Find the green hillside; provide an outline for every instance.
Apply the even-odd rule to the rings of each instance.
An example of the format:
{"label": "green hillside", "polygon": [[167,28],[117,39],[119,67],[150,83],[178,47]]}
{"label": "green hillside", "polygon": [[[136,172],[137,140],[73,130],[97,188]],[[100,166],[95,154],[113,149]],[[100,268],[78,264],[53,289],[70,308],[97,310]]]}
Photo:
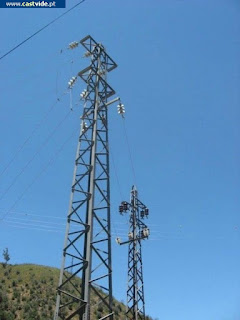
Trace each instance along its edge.
{"label": "green hillside", "polygon": [[[2,264],[0,264],[0,320],[11,320],[15,319],[28,320],[52,320],[54,312],[56,299],[56,289],[59,277],[59,270],[55,268],[30,264],[16,265],[9,265],[4,268]],[[101,317],[104,306],[100,304],[97,297],[93,295],[92,299],[94,307],[92,311],[92,318],[97,319]],[[124,315],[125,307],[123,304],[114,299],[113,306],[114,304],[115,320],[121,320],[125,319]],[[79,283],[80,286],[81,280],[79,278]]]}

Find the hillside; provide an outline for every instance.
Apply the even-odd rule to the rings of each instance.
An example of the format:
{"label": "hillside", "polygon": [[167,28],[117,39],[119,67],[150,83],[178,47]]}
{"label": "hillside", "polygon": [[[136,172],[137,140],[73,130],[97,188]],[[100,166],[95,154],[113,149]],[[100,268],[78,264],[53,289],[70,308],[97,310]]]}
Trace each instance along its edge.
{"label": "hillside", "polygon": [[[58,283],[59,273],[58,269],[49,267],[29,264],[17,265],[9,265],[4,268],[0,263],[0,320],[11,320],[15,319],[28,320],[52,320],[54,312],[56,299],[56,288]],[[114,304],[115,320],[121,320],[125,319],[124,313],[125,307],[123,304],[114,299],[113,306]],[[92,299],[95,305],[92,311],[93,313],[92,318],[97,319],[101,317],[101,313],[103,310],[103,306],[99,304],[96,296],[93,296]],[[82,280],[79,279],[79,285]]]}

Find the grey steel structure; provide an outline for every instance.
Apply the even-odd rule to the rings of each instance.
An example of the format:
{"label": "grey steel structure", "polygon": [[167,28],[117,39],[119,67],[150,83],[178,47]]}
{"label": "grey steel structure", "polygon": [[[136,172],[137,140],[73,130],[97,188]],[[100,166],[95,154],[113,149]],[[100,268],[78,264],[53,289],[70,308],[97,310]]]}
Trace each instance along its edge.
{"label": "grey steel structure", "polygon": [[[84,108],[81,120],[81,127],[75,162],[72,187],[68,214],[66,231],[57,297],[56,308],[54,316],[54,320],[82,319],[87,320],[91,319],[91,312],[93,307],[92,296],[93,291],[98,297],[97,304],[102,304],[102,313],[99,319],[112,319],[112,276],[111,243],[110,190],[108,128],[108,106],[119,99],[117,98],[109,102],[108,100],[115,92],[106,81],[107,73],[118,67],[106,52],[103,46],[95,41],[90,35],[80,41],[70,44],[70,48],[77,47],[80,43],[87,51],[84,56],[91,58],[90,65],[78,73],[77,77],[73,77],[69,84],[70,89],[79,76],[87,85],[81,96],[84,101]],[[78,277],[82,279],[80,283]]]}
{"label": "grey steel structure", "polygon": [[120,245],[124,244],[128,244],[128,279],[127,298],[127,302],[126,319],[133,320],[145,320],[145,306],[144,293],[143,270],[142,256],[141,245],[141,241],[147,239],[149,235],[149,229],[143,221],[144,218],[148,217],[149,211],[147,207],[138,199],[138,194],[137,190],[135,186],[133,186],[131,192],[131,196],[130,203],[123,201],[119,207],[119,212],[122,214],[130,211],[128,241],[123,242],[117,237],[117,241]]}

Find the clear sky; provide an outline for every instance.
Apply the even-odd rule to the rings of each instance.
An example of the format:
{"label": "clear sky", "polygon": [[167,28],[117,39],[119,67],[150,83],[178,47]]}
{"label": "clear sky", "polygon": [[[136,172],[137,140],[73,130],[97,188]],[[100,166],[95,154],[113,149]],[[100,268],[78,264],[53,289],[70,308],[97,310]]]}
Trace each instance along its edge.
{"label": "clear sky", "polygon": [[[0,173],[0,216],[7,215],[0,223],[0,252],[8,246],[13,264],[26,262],[60,267],[64,235],[65,219],[67,212],[82,104],[76,106],[78,95],[85,86],[80,80],[74,90],[73,102],[74,110],[70,112],[69,94],[64,95],[56,105],[51,108],[57,98],[65,92],[68,80],[89,63],[82,58],[83,50],[79,48],[73,52],[65,49],[70,42],[80,39],[89,34],[104,45],[119,67],[108,76],[109,83],[121,98],[126,108],[126,125],[136,179],[133,174],[121,118],[117,115],[117,106],[111,106],[109,124],[111,148],[111,188],[113,227],[113,238],[117,235],[124,237],[127,231],[126,219],[118,215],[118,203],[128,198],[132,184],[136,182],[140,198],[150,209],[149,225],[151,232],[150,240],[144,242],[143,249],[146,313],[160,320],[240,320],[240,168],[239,164],[240,116],[240,2],[236,0],[86,0],[82,5],[28,42],[10,55],[0,61],[0,122],[1,150]],[[1,55],[42,26],[65,11],[63,9],[0,9]],[[120,300],[126,301],[127,248],[119,247],[113,242],[113,265],[114,295]],[[67,0],[67,9],[76,4],[75,0]]]}

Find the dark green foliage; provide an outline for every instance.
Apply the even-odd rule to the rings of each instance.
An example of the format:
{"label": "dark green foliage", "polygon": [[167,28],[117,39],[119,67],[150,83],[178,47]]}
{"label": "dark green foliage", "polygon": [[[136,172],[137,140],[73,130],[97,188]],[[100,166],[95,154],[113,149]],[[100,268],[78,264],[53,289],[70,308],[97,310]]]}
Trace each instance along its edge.
{"label": "dark green foliage", "polygon": [[118,307],[119,312],[123,311],[122,310],[122,305],[119,304]]}
{"label": "dark green foliage", "polygon": [[100,304],[97,309],[97,312],[98,310],[101,314],[103,312],[103,308]]}
{"label": "dark green foliage", "polygon": [[4,251],[3,249],[3,257],[5,262],[3,263],[3,267],[6,267],[9,260],[10,260],[10,256],[8,250],[8,249],[7,247]]}
{"label": "dark green foliage", "polygon": [[11,312],[9,312],[10,306],[10,304],[7,295],[2,291],[0,291],[0,319],[3,320],[13,320],[14,318],[14,314]]}

